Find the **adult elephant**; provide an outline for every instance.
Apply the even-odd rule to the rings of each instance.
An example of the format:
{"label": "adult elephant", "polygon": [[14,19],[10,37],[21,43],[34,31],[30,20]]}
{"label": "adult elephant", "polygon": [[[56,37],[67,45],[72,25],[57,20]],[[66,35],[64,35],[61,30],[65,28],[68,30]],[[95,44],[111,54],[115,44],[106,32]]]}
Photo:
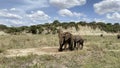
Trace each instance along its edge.
{"label": "adult elephant", "polygon": [[69,50],[73,50],[73,35],[69,32],[64,32],[60,29],[58,29],[58,33],[59,41],[59,46],[60,44],[58,51],[63,51],[63,49],[64,51],[63,46],[66,47],[67,43],[69,46]]}

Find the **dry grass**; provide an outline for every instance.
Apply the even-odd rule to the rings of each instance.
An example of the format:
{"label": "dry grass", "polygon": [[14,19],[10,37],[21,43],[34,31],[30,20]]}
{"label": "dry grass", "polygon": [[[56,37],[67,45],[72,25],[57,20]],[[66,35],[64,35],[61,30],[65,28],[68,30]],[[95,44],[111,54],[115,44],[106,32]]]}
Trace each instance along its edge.
{"label": "dry grass", "polygon": [[58,42],[55,41],[58,41],[57,35],[9,35],[7,36],[3,35],[5,36],[0,36],[0,48],[8,49],[12,49],[27,48],[35,48],[40,47],[43,46],[41,47],[48,46],[58,46]]}
{"label": "dry grass", "polygon": [[[120,64],[119,66],[120,60],[120,40],[117,39],[116,36],[106,36],[103,38],[99,36],[83,36],[83,38],[88,39],[85,41],[85,45],[83,49],[84,50],[76,50],[69,53],[59,54],[47,55],[49,54],[41,55],[42,56],[37,55],[29,54],[31,55],[20,57],[15,57],[7,58],[3,56],[0,55],[0,68],[120,68]],[[31,48],[35,48],[47,46],[58,46],[58,40],[57,35],[18,35],[14,35],[12,36],[0,36],[0,48],[4,48],[5,50],[10,49]]]}

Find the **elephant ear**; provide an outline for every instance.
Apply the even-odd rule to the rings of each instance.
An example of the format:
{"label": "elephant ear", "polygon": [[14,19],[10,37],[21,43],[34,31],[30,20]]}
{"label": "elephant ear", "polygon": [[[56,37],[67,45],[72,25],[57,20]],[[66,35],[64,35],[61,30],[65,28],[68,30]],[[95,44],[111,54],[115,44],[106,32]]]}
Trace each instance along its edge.
{"label": "elephant ear", "polygon": [[60,29],[58,29],[57,32],[58,33],[62,34],[64,32]]}
{"label": "elephant ear", "polygon": [[63,31],[60,29],[57,30],[58,36],[60,38],[61,38],[63,34]]}
{"label": "elephant ear", "polygon": [[71,34],[68,32],[67,32],[63,35],[65,35],[65,40],[67,40],[71,39]]}

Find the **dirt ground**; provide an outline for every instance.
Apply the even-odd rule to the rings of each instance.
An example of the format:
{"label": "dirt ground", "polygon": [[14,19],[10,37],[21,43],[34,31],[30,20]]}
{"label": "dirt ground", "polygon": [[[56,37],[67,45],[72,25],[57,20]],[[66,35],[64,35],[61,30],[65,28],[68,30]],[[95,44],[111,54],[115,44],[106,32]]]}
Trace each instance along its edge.
{"label": "dirt ground", "polygon": [[20,49],[14,49],[6,50],[2,55],[6,57],[12,57],[21,56],[25,56],[33,54],[34,56],[34,54],[39,55],[44,55],[45,54],[49,55],[58,54],[69,53],[72,51],[66,50],[62,52],[58,52],[58,47],[42,47],[40,48],[34,48]]}
{"label": "dirt ground", "polygon": [[[1,53],[1,55],[3,55],[5,57],[12,57],[23,56],[27,56],[32,54],[33,55],[42,55],[47,54],[48,55],[61,54],[71,53],[75,51],[64,50],[63,52],[58,52],[58,47],[41,47],[39,48],[33,48],[19,49],[11,49],[4,51],[6,52]],[[104,50],[107,51],[113,51],[115,52],[118,51],[116,52],[120,51],[120,50]],[[84,49],[87,49],[87,47],[84,47]]]}

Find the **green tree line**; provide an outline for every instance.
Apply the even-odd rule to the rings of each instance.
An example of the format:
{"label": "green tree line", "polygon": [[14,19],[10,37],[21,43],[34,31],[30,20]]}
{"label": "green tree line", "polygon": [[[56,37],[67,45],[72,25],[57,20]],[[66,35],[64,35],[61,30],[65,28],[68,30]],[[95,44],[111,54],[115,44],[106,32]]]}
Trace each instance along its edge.
{"label": "green tree line", "polygon": [[45,34],[53,33],[51,34],[55,34],[57,31],[57,27],[61,27],[65,29],[67,29],[71,27],[75,27],[78,32],[79,28],[78,26],[80,25],[83,26],[88,26],[94,29],[98,28],[104,31],[109,32],[115,33],[120,32],[120,24],[118,23],[114,23],[114,24],[102,22],[98,22],[92,21],[94,22],[89,22],[89,23],[84,21],[76,22],[61,22],[57,20],[53,21],[52,23],[48,23],[35,25],[27,26],[13,27],[9,27],[5,25],[1,24],[0,25],[0,31],[3,31],[7,33],[19,33],[25,31],[28,33],[36,34],[40,34],[44,31],[48,32]]}

